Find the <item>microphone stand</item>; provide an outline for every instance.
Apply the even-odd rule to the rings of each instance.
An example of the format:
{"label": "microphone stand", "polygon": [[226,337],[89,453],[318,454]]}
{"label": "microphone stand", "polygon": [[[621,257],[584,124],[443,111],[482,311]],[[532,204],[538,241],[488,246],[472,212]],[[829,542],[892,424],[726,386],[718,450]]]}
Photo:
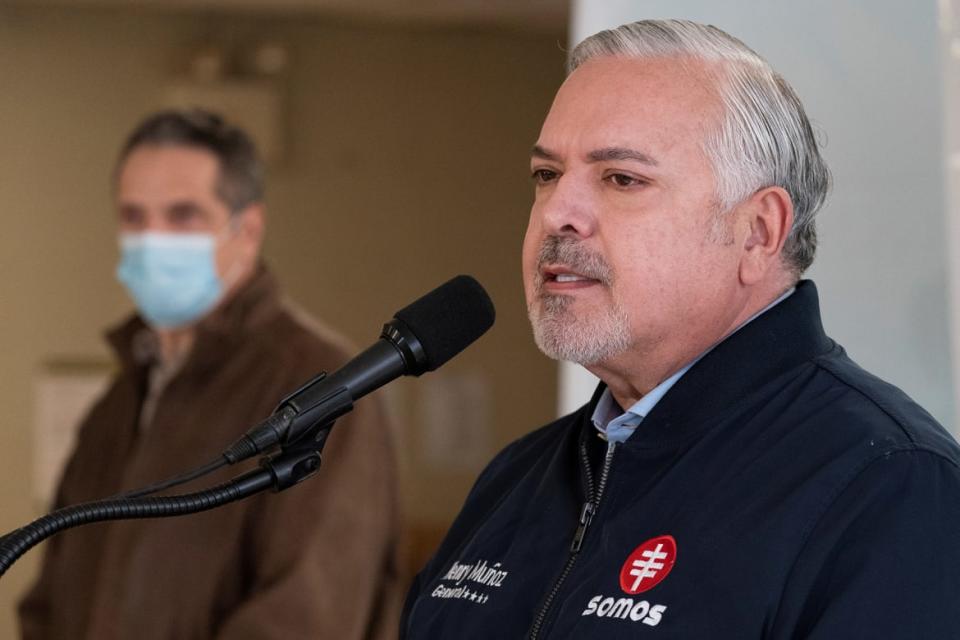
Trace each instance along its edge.
{"label": "microphone stand", "polygon": [[334,422],[330,421],[312,427],[294,442],[285,444],[280,452],[262,460],[259,467],[219,485],[197,492],[173,496],[106,499],[67,507],[57,510],[3,536],[0,540],[0,577],[24,554],[41,542],[61,531],[86,524],[116,520],[179,516],[210,510],[235,501],[241,500],[269,489],[278,492],[298,484],[318,471],[322,461],[321,453]]}

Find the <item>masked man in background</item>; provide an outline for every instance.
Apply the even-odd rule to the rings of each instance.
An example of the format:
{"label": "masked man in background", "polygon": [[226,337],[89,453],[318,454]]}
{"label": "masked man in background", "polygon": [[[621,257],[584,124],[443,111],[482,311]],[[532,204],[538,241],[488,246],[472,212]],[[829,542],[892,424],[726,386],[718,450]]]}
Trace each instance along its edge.
{"label": "masked man in background", "polygon": [[[247,429],[271,413],[278,401],[320,370],[337,370],[351,350],[338,336],[307,322],[282,303],[276,282],[259,257],[264,231],[262,166],[253,143],[244,132],[211,113],[195,110],[161,112],[147,119],[130,135],[120,154],[114,181],[121,257],[117,273],[140,312],[108,334],[121,367],[112,384],[84,421],[56,497],[57,507],[84,502],[153,483],[210,461]],[[48,544],[39,579],[19,608],[23,639],[153,640],[379,638],[395,634],[395,560],[397,529],[394,451],[383,409],[375,397],[361,401],[330,435],[321,470],[309,483],[278,494],[264,494],[211,511],[183,517],[98,524],[62,532]],[[189,491],[231,478],[239,470],[231,469],[184,488]]]}
{"label": "masked man in background", "polygon": [[526,299],[537,345],[550,357],[580,363],[603,380],[589,404],[510,445],[482,473],[440,549],[417,578],[405,605],[404,635],[412,640],[504,638],[544,639],[771,640],[940,640],[960,637],[960,447],[934,419],[897,389],[862,370],[822,330],[816,286],[800,276],[812,263],[817,242],[813,218],[825,199],[830,177],[801,103],[786,81],[747,46],[717,28],[684,21],[642,21],[591,36],[570,53],[568,78],[559,90],[531,155],[535,195],[522,255]]}

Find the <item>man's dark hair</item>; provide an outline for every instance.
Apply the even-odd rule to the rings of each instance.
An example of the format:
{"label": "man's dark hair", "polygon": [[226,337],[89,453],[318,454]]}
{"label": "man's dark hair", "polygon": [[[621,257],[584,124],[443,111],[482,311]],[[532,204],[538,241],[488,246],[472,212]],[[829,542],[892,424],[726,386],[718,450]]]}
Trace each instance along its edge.
{"label": "man's dark hair", "polygon": [[251,204],[262,201],[264,195],[263,178],[263,167],[256,147],[250,137],[241,129],[228,123],[218,114],[198,108],[181,110],[167,110],[158,112],[146,118],[132,131],[122,148],[117,163],[117,173],[131,152],[139,146],[185,146],[208,151],[217,158],[220,168],[220,176],[216,189],[217,194],[232,212],[239,212]]}

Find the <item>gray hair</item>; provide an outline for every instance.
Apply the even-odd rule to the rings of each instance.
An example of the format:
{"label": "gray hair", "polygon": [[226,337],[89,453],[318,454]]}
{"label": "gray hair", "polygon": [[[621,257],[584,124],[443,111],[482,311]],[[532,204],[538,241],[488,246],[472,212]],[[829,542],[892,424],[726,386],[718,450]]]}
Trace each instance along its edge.
{"label": "gray hair", "polygon": [[799,98],[786,81],[762,58],[742,42],[716,27],[683,20],[645,20],[600,32],[582,41],[568,56],[568,74],[592,58],[610,56],[641,58],[675,57],[696,59],[711,63],[718,75],[716,87],[725,111],[720,126],[706,138],[703,149],[714,168],[721,211],[726,211],[761,188],[778,185],[787,191],[794,205],[794,221],[783,250],[783,263],[799,277],[813,262],[817,241],[815,215],[823,204],[830,186],[830,173],[820,153],[816,138]]}

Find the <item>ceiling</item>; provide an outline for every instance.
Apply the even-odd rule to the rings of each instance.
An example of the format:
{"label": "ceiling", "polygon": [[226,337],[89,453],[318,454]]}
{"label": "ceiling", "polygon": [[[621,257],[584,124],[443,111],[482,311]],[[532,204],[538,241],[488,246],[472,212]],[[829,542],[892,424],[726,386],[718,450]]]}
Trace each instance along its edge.
{"label": "ceiling", "polygon": [[132,8],[162,10],[188,10],[271,13],[276,14],[311,14],[352,19],[465,26],[501,26],[539,31],[562,31],[566,29],[569,11],[569,0],[0,0],[0,4],[14,5],[104,8]]}

